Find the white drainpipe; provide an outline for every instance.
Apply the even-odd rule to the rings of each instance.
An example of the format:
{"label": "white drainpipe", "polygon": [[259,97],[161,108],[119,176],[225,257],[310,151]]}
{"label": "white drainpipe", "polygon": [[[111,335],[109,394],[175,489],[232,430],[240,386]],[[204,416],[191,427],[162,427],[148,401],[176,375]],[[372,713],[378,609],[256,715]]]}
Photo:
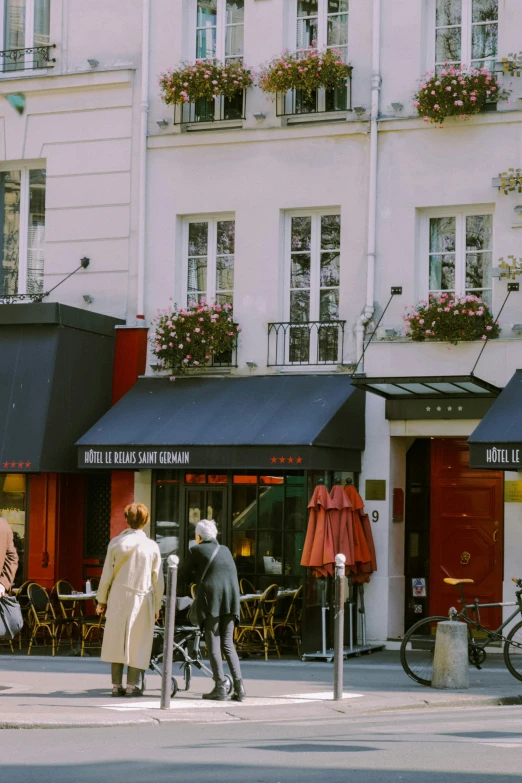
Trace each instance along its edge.
{"label": "white drainpipe", "polygon": [[[381,86],[380,65],[380,37],[381,15],[381,0],[373,0],[372,72],[370,130],[370,161],[369,184],[368,227],[367,252],[367,270],[366,301],[364,309],[356,322],[356,351],[357,361],[362,356],[364,345],[364,339],[366,326],[374,314],[375,280],[376,229],[377,194],[378,172],[378,125],[380,90]],[[358,372],[364,372],[364,365],[362,361],[358,368]]]}
{"label": "white drainpipe", "polygon": [[147,139],[149,106],[148,95],[149,71],[150,25],[150,0],[143,0],[142,37],[141,103],[141,113],[139,151],[139,206],[138,229],[138,258],[137,281],[137,298],[136,317],[144,320],[145,278],[146,234],[146,195],[147,173]]}

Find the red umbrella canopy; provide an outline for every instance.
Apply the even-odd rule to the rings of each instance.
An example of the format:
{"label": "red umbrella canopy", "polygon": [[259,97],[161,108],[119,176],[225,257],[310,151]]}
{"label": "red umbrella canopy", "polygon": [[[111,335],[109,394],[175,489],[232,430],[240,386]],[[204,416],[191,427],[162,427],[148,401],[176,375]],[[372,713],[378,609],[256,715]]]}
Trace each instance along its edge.
{"label": "red umbrella canopy", "polygon": [[355,564],[352,577],[354,582],[367,582],[371,573],[377,570],[374,541],[370,523],[368,516],[364,512],[364,502],[354,486],[347,484],[344,488],[345,493],[352,504],[354,511],[352,519],[352,523],[354,547],[354,556]]}
{"label": "red umbrella canopy", "polygon": [[315,577],[325,577],[334,573],[335,552],[330,519],[328,513],[334,507],[325,485],[317,485],[308,506],[310,512],[307,530],[301,561],[301,565],[312,568]]}
{"label": "red umbrella canopy", "polygon": [[340,553],[345,555],[346,559],[346,567],[349,571],[355,565],[352,514],[352,506],[348,497],[341,485],[334,485],[330,493],[330,497],[334,506],[328,513],[331,519],[331,526],[335,552],[336,554]]}

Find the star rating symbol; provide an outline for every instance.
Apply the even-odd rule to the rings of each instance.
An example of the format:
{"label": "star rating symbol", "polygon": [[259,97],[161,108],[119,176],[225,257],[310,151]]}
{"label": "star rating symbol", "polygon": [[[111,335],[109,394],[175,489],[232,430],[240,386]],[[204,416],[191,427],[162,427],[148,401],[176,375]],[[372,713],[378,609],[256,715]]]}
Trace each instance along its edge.
{"label": "star rating symbol", "polygon": [[23,468],[24,467],[24,463],[23,462],[19,462],[18,465],[19,468]]}
{"label": "star rating symbol", "polygon": [[452,411],[452,406],[448,406],[447,409],[448,411]]}
{"label": "star rating symbol", "polygon": [[302,457],[298,457],[296,460],[297,465],[298,464],[301,464],[303,460]]}
{"label": "star rating symbol", "polygon": [[280,456],[279,461],[281,464],[285,462],[285,457],[281,457]]}
{"label": "star rating symbol", "polygon": [[277,462],[277,458],[276,457],[272,457],[271,460],[272,464],[275,464]]}
{"label": "star rating symbol", "polygon": [[292,463],[294,462],[294,458],[292,457],[288,457],[288,463]]}
{"label": "star rating symbol", "polygon": [[6,468],[10,467],[9,466],[9,461],[8,463],[7,461],[3,463],[3,467]]}
{"label": "star rating symbol", "polygon": [[426,409],[427,412],[430,412],[431,411],[431,407],[429,406],[427,406]]}
{"label": "star rating symbol", "polygon": [[16,462],[11,462],[11,467],[14,468],[16,467]]}
{"label": "star rating symbol", "polygon": [[439,406],[437,406],[437,411],[439,412],[441,411],[441,407]]}
{"label": "star rating symbol", "polygon": [[31,462],[29,461],[25,463],[25,467],[28,468],[31,466]]}
{"label": "star rating symbol", "polygon": [[463,406],[458,406],[458,411],[462,411],[463,410]]}

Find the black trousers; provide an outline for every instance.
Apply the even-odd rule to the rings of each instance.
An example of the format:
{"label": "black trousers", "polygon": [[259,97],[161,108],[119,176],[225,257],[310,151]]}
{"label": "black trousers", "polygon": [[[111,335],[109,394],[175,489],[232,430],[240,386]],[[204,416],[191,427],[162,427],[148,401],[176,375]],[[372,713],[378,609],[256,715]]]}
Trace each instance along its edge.
{"label": "black trousers", "polygon": [[205,620],[205,637],[214,681],[224,681],[224,673],[222,655],[224,655],[234,680],[238,680],[242,679],[239,660],[233,641],[235,623],[235,619],[233,615],[223,615],[219,617],[207,617]]}

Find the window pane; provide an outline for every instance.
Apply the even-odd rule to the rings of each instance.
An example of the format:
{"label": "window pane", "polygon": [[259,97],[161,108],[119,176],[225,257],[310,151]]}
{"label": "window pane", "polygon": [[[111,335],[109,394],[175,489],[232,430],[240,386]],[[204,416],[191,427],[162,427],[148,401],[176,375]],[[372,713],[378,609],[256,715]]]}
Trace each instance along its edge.
{"label": "window pane", "polygon": [[298,254],[293,254],[291,258],[291,275],[290,288],[310,288],[310,253],[300,253]]}
{"label": "window pane", "polygon": [[430,259],[429,282],[429,288],[433,291],[450,291],[455,289],[455,254],[441,254],[439,255],[431,255]]}
{"label": "window pane", "polygon": [[328,0],[328,13],[347,13],[349,5],[349,0]]}
{"label": "window pane", "polygon": [[466,250],[488,250],[492,248],[492,231],[493,215],[488,215],[482,216],[479,215],[475,216],[466,216]]}
{"label": "window pane", "polygon": [[198,0],[197,5],[197,27],[203,27],[211,25],[216,25],[217,21],[217,4],[218,0]]}
{"label": "window pane", "polygon": [[235,221],[217,221],[217,254],[234,254],[235,250]]}
{"label": "window pane", "polygon": [[328,17],[327,46],[343,46],[347,44],[348,40],[348,15],[339,15],[338,16]]}
{"label": "window pane", "polygon": [[197,31],[196,52],[196,59],[212,59],[216,57],[216,28],[209,28]]}
{"label": "window pane", "polygon": [[466,253],[466,287],[478,289],[491,287],[492,282],[491,277],[492,257],[492,253],[487,252],[481,253]]}
{"label": "window pane", "polygon": [[297,19],[297,29],[296,46],[298,50],[305,49],[309,47],[317,45],[318,35],[318,26],[317,19]]}
{"label": "window pane", "polygon": [[448,62],[459,63],[461,56],[461,28],[444,28],[436,31],[436,47],[435,58],[437,63],[443,63]]}
{"label": "window pane", "polygon": [[[258,529],[275,529],[281,532],[283,524],[284,485],[280,485],[264,486],[259,486],[259,516]],[[265,554],[274,554],[272,552]]]}
{"label": "window pane", "polygon": [[476,25],[472,26],[472,57],[474,60],[479,59],[496,58],[498,50],[498,25],[496,24]]}
{"label": "window pane", "polygon": [[0,203],[3,207],[4,217],[3,233],[1,237],[0,260],[0,292],[4,295],[18,294],[19,235],[20,225],[20,197],[21,171],[0,172]]}
{"label": "window pane", "polygon": [[339,286],[340,270],[340,257],[339,253],[321,253],[320,287]]}
{"label": "window pane", "polygon": [[321,250],[329,250],[338,249],[340,246],[340,230],[341,220],[340,215],[321,216]]}
{"label": "window pane", "polygon": [[207,280],[207,259],[205,258],[188,259],[188,270],[187,289],[189,293],[199,292],[202,294],[206,294]]}
{"label": "window pane", "polygon": [[437,0],[436,5],[436,26],[438,27],[448,25],[461,25],[462,0]]}
{"label": "window pane", "polygon": [[285,552],[285,573],[288,575],[295,575],[304,573],[304,569],[301,565],[301,560],[305,537],[305,532],[289,532],[284,534]]}
{"label": "window pane", "polygon": [[6,49],[19,48],[25,47],[25,33],[26,0],[6,0],[5,5],[5,31],[4,36]]}
{"label": "window pane", "polygon": [[327,320],[337,319],[339,315],[339,290],[322,290],[320,293],[320,321]]}
{"label": "window pane", "polygon": [[29,175],[29,210],[27,274],[27,293],[43,293],[45,246],[45,210],[46,170],[30,170]]}
{"label": "window pane", "polygon": [[[254,475],[254,484],[234,484],[232,492],[232,522],[234,531],[256,529],[257,515],[256,501],[257,493],[257,480]],[[243,478],[252,478],[250,477],[240,477]]]}
{"label": "window pane", "polygon": [[293,291],[290,295],[290,321],[295,322],[307,322],[309,319],[310,299],[310,295],[309,291]]}
{"label": "window pane", "polygon": [[339,329],[337,326],[331,327],[327,327],[321,326],[318,331],[318,363],[331,362],[335,362],[339,360]]}
{"label": "window pane", "polygon": [[241,56],[244,52],[244,27],[241,25],[227,27],[226,33],[225,56],[227,57]]}
{"label": "window pane", "polygon": [[244,0],[226,0],[226,8],[227,24],[243,24],[244,20]]}
{"label": "window pane", "polygon": [[472,22],[485,22],[498,20],[498,0],[473,0],[472,5]]}
{"label": "window pane", "polygon": [[282,532],[278,531],[265,531],[258,532],[258,573],[274,576],[282,574]]}
{"label": "window pane", "polygon": [[[289,347],[289,363],[303,363],[308,364],[310,355],[310,333],[308,327],[300,328],[292,327],[289,331],[290,342]],[[307,321],[308,317],[301,320]]]}
{"label": "window pane", "polygon": [[207,255],[208,247],[208,222],[203,222],[199,223],[189,223],[188,256],[202,256]]}
{"label": "window pane", "polygon": [[34,0],[34,45],[37,46],[48,45],[50,40],[50,0]]}
{"label": "window pane", "polygon": [[311,245],[311,217],[293,217],[291,223],[291,251],[300,251],[309,250]]}
{"label": "window pane", "polygon": [[485,289],[481,290],[466,290],[466,295],[470,295],[479,296],[486,305],[491,309],[492,305],[492,293],[491,289]]}
{"label": "window pane", "polygon": [[456,221],[454,217],[443,217],[441,218],[434,218],[430,219],[430,252],[455,252],[455,243]]}
{"label": "window pane", "polygon": [[165,483],[160,480],[156,486],[156,510],[155,537],[159,547],[164,565],[169,554],[177,554],[179,551],[179,542],[180,520],[179,512],[180,506],[180,488],[179,484],[169,482]]}
{"label": "window pane", "polygon": [[234,287],[234,256],[222,256],[217,258],[216,263],[216,287],[217,291],[232,291]]}
{"label": "window pane", "polygon": [[298,0],[297,5],[297,14],[298,18],[305,16],[318,16],[318,6],[319,0]]}

